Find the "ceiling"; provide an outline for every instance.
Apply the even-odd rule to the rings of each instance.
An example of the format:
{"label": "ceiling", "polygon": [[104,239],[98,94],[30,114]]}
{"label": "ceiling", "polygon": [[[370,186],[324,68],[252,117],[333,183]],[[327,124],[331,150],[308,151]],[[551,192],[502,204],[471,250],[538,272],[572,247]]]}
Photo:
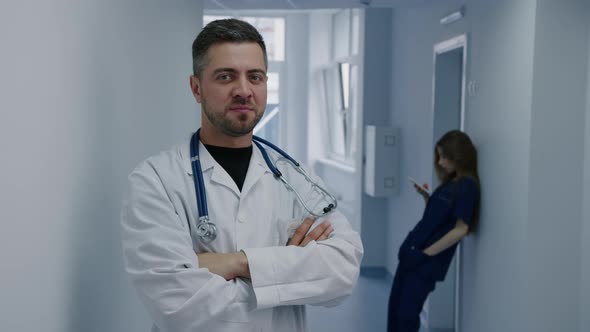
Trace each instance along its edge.
{"label": "ceiling", "polygon": [[204,0],[204,10],[261,10],[265,9],[270,10],[300,10],[321,9],[344,8],[365,8],[369,7],[382,8],[393,8],[418,6],[429,0]]}

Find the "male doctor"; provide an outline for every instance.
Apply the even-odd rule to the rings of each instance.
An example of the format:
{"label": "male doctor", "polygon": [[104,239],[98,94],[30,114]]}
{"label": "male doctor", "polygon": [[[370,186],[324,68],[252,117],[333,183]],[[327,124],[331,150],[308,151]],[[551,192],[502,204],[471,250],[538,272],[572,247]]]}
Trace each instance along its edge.
{"label": "male doctor", "polygon": [[[202,105],[202,119],[198,149],[210,219],[217,227],[217,238],[209,242],[191,234],[199,220],[188,142],[144,161],[129,175],[129,192],[124,202],[122,214],[122,234],[125,268],[154,323],[152,331],[270,331],[285,332],[306,330],[305,304],[334,306],[352,292],[358,277],[363,248],[359,235],[353,231],[344,216],[336,210],[319,219],[304,218],[304,211],[292,192],[270,171],[258,147],[252,144],[253,129],[262,116],[266,106],[267,90],[267,58],[265,44],[261,36],[253,26],[240,20],[228,19],[211,22],[200,32],[192,46],[194,75],[190,77],[190,86],[196,101]],[[301,175],[285,167],[284,174],[304,196],[311,186]],[[279,154],[267,151],[274,163],[279,162]],[[312,174],[315,181],[322,181]]]}

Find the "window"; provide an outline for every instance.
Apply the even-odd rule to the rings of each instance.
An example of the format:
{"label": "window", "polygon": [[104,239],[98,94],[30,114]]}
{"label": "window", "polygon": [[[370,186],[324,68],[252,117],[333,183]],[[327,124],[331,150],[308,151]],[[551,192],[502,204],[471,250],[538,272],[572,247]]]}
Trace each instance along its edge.
{"label": "window", "polygon": [[260,121],[254,129],[254,134],[259,136],[271,142],[279,142],[279,130],[280,126],[279,119],[279,114],[280,106],[279,102],[280,98],[279,89],[279,72],[268,72],[267,93],[267,105],[264,116],[262,117]]}
{"label": "window", "polygon": [[[261,17],[239,16],[234,18],[236,18],[247,22],[254,26],[261,34],[265,42],[269,62],[274,61],[284,61],[285,55],[285,19],[282,17]],[[215,20],[222,19],[232,18],[235,16],[209,15],[204,15],[203,20],[204,26]]]}
{"label": "window", "polygon": [[284,61],[285,45],[285,22],[284,18],[256,17],[239,17],[239,19],[243,20],[253,25],[259,31],[263,38],[267,49],[267,53],[269,61]]}
{"label": "window", "polygon": [[326,118],[329,134],[329,158],[344,162],[353,165],[356,152],[355,146],[357,122],[358,79],[359,23],[359,14],[358,10],[344,9],[332,15],[332,31],[333,51],[331,63],[324,69],[322,74],[326,104]]}

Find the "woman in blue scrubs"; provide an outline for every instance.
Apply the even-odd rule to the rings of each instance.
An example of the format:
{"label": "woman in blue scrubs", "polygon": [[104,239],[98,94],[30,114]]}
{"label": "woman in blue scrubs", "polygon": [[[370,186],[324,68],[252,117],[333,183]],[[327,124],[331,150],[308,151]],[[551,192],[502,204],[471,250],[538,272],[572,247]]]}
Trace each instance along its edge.
{"label": "woman in blue scrubs", "polygon": [[388,324],[388,332],[418,332],[420,327],[420,313],[428,294],[434,290],[436,282],[444,280],[458,243],[464,236],[473,231],[478,221],[480,194],[480,187],[477,169],[477,152],[469,136],[459,130],[453,130],[442,136],[435,146],[434,157],[434,165],[440,184],[432,194],[415,185],[417,192],[423,196],[426,205],[422,218],[407,236],[399,249],[398,257],[399,261],[389,299]]}

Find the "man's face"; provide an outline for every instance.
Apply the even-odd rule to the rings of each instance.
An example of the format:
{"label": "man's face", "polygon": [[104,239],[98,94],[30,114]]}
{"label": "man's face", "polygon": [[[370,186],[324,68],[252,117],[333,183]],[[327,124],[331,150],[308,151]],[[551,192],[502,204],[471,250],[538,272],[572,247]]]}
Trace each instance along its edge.
{"label": "man's face", "polygon": [[191,88],[197,102],[201,104],[204,115],[202,119],[202,127],[232,137],[239,137],[250,133],[263,115],[266,107],[267,95],[267,82],[266,69],[262,50],[258,44],[253,42],[244,42],[242,43],[223,43],[211,45],[207,53],[208,63],[201,73],[200,78],[191,77]]}

